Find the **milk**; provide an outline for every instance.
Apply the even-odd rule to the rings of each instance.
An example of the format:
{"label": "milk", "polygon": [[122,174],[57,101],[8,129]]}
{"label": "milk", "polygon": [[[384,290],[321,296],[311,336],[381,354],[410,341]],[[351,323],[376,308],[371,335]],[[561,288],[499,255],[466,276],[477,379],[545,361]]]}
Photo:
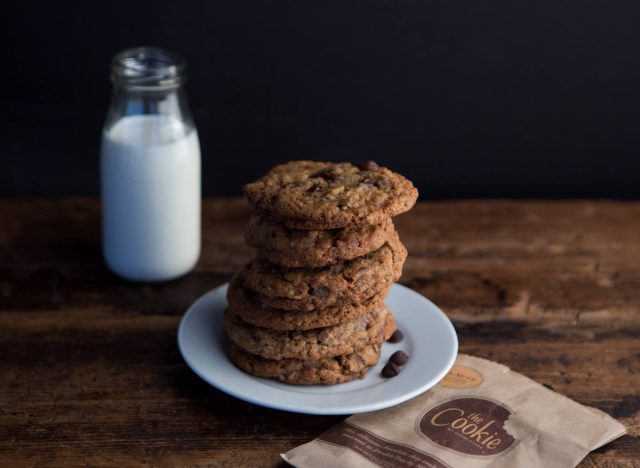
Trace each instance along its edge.
{"label": "milk", "polygon": [[101,173],[103,253],[108,266],[116,273],[128,279],[143,281],[157,281],[175,278],[191,270],[199,257],[200,250],[201,198],[200,151],[197,132],[174,117],[158,115],[136,115],[123,117],[103,133],[101,153]]}

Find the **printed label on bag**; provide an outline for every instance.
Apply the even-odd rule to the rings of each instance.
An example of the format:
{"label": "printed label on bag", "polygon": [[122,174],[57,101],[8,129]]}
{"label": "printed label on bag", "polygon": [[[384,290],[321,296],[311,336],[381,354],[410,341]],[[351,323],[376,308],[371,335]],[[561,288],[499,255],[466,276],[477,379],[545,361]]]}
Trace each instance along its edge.
{"label": "printed label on bag", "polygon": [[469,455],[480,456],[495,456],[509,449],[516,441],[504,428],[504,424],[512,413],[507,408],[493,401],[481,398],[464,397],[450,400],[444,403],[428,409],[418,417],[416,425],[417,432],[437,444],[452,450]]}
{"label": "printed label on bag", "polygon": [[321,435],[317,440],[340,446],[347,447],[369,460],[384,467],[441,468],[449,468],[448,464],[425,452],[403,444],[396,443],[380,437],[370,432],[348,423],[342,422]]}
{"label": "printed label on bag", "polygon": [[483,381],[482,374],[476,370],[466,366],[455,365],[439,383],[441,385],[446,387],[460,389],[478,387]]}

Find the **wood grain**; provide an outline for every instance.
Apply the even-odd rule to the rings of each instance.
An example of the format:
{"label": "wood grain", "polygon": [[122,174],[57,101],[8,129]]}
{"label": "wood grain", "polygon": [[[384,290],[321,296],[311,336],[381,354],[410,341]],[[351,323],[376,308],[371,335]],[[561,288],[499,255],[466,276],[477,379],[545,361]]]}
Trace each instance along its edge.
{"label": "wood grain", "polygon": [[[136,285],[117,279],[104,268],[100,252],[98,203],[91,199],[39,200],[7,199],[0,201],[0,462],[4,466],[43,465],[159,465],[278,466],[280,453],[313,438],[343,418],[297,415],[261,408],[232,398],[206,385],[187,368],[176,349],[176,328],[181,315],[196,296],[226,281],[253,254],[242,240],[249,209],[241,199],[211,199],[204,202],[203,254],[194,272],[179,280],[161,285]],[[461,351],[496,360],[580,402],[600,408],[627,424],[629,434],[588,456],[582,466],[640,466],[640,212],[639,202],[546,202],[462,201],[419,204],[412,212],[397,219],[396,225],[410,253],[401,282],[431,298],[452,317],[460,337]]]}

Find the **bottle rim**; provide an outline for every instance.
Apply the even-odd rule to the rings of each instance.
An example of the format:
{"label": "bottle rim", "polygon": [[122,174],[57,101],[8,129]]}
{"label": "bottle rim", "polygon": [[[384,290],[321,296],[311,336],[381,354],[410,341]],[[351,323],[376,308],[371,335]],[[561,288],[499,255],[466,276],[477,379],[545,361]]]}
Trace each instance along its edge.
{"label": "bottle rim", "polygon": [[165,90],[179,87],[186,79],[186,64],[182,56],[173,51],[158,47],[145,46],[126,49],[118,53],[113,57],[111,69],[111,79],[113,83],[130,89],[143,90]]}

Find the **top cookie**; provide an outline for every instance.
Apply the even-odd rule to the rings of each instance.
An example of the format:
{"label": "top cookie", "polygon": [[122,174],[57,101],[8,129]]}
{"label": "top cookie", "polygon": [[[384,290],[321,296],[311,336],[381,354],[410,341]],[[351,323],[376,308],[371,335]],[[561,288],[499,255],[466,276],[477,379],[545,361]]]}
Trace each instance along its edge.
{"label": "top cookie", "polygon": [[255,182],[246,185],[243,190],[249,201],[263,213],[293,229],[334,229],[356,224],[379,224],[389,217],[395,216],[409,210],[414,204],[417,198],[418,192],[411,182],[402,176],[372,162],[364,163],[358,166],[348,163],[338,163],[303,161],[292,161],[274,167],[267,175]]}

